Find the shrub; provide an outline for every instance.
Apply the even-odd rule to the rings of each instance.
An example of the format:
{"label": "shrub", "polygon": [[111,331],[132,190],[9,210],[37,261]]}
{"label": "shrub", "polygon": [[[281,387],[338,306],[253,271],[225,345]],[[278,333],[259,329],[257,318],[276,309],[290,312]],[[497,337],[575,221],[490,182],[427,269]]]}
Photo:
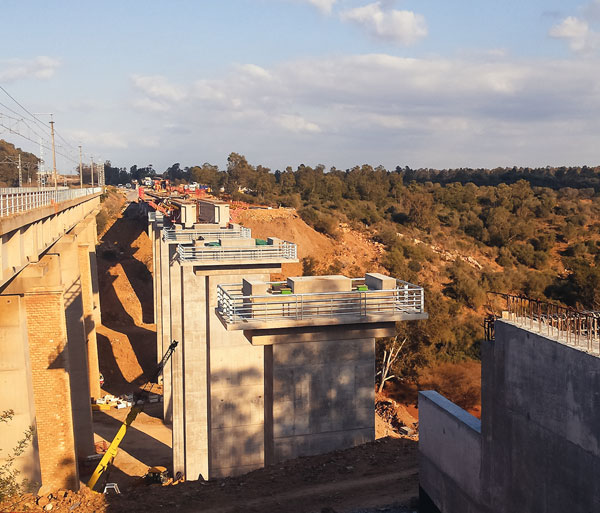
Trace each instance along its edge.
{"label": "shrub", "polygon": [[[15,494],[21,493],[28,483],[25,480],[19,481],[18,478],[20,471],[14,468],[15,459],[22,455],[31,442],[34,434],[34,427],[29,427],[25,432],[22,439],[18,441],[16,445],[0,465],[0,501]],[[12,420],[14,414],[14,410],[5,410],[0,415],[0,423],[7,423]]]}
{"label": "shrub", "polygon": [[481,370],[479,362],[471,361],[459,363],[441,363],[425,369],[421,374],[419,378],[419,389],[431,389],[437,391],[459,406],[465,409],[470,409],[481,404]]}

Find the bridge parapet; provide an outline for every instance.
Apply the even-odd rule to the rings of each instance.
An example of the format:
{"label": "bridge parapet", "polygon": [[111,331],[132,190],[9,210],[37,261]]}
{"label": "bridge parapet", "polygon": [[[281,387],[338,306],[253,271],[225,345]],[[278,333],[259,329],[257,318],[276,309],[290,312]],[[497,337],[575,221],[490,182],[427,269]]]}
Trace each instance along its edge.
{"label": "bridge parapet", "polygon": [[40,255],[61,237],[94,211],[99,206],[102,189],[98,187],[82,189],[25,189],[25,192],[0,192],[0,289],[29,263],[37,262]]}
{"label": "bridge parapet", "polygon": [[4,217],[28,211],[33,209],[79,198],[100,193],[101,187],[78,189],[70,189],[62,187],[57,189],[51,188],[0,188],[0,217]]}

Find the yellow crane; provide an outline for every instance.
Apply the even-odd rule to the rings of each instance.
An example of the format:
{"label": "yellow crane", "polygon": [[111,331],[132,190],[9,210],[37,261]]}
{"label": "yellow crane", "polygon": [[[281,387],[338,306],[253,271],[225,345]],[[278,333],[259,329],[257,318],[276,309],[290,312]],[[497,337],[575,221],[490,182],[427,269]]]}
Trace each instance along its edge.
{"label": "yellow crane", "polygon": [[[87,484],[88,487],[93,490],[99,479],[109,468],[118,452],[118,448],[126,433],[127,429],[141,412],[143,411],[148,393],[151,388],[153,383],[157,381],[162,372],[164,367],[174,351],[179,342],[173,341],[168,348],[150,380],[144,386],[138,397],[134,397],[134,403],[129,412],[125,420],[116,434],[106,452],[98,464]],[[139,400],[142,403],[138,404]]]}

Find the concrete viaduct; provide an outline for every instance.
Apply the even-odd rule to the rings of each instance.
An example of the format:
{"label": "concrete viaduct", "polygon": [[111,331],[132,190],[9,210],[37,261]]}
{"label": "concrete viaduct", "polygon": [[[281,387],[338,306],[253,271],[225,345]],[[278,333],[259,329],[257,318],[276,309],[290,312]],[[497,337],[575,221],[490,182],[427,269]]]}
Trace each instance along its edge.
{"label": "concrete viaduct", "polygon": [[[270,275],[281,272],[283,264],[298,261],[296,244],[275,238],[254,239],[248,229],[229,222],[229,205],[223,202],[154,196],[138,205],[148,213],[148,234],[154,250],[153,279],[158,358],[172,339],[181,342],[163,373],[164,421],[172,426],[173,472],[191,480],[235,475],[291,458],[350,447],[374,439],[375,337],[393,336],[397,321],[425,319],[423,288],[373,272],[357,279],[344,276],[292,277],[273,283]],[[0,411],[15,411],[0,443],[4,455],[12,449],[30,425],[36,427],[35,439],[19,462],[24,477],[41,485],[43,491],[79,487],[78,463],[94,452],[91,400],[100,396],[96,330],[100,317],[95,248],[97,240],[95,217],[100,201],[100,189],[46,191],[0,190]]]}
{"label": "concrete viaduct", "polygon": [[3,456],[9,454],[31,425],[36,429],[33,442],[17,462],[23,477],[47,490],[63,488],[79,489],[78,461],[95,452],[94,447],[90,398],[100,394],[95,325],[100,322],[100,313],[95,250],[97,239],[95,215],[100,203],[101,188],[73,189],[21,189],[0,189],[0,411],[13,410],[13,419],[4,426],[0,447]]}
{"label": "concrete viaduct", "polygon": [[158,355],[162,355],[173,338],[180,343],[163,375],[164,421],[172,424],[173,472],[191,480],[231,476],[292,458],[351,447],[374,439],[375,338],[394,336],[397,321],[425,319],[423,288],[375,273],[354,279],[344,276],[292,277],[283,282],[271,282],[271,273],[281,273],[283,264],[297,261],[297,245],[276,238],[254,239],[248,229],[229,223],[229,206],[219,201],[174,199],[169,195],[154,194],[139,207],[148,210],[148,232],[154,248],[154,289]]}

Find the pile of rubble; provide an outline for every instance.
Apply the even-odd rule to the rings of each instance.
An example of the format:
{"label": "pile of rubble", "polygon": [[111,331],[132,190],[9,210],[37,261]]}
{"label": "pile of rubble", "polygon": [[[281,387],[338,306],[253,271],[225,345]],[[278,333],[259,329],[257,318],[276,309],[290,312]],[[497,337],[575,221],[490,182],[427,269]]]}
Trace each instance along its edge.
{"label": "pile of rubble", "polygon": [[[131,407],[134,403],[134,393],[127,393],[119,396],[115,396],[111,394],[107,394],[103,397],[95,400],[92,405],[92,409],[97,411],[100,410],[108,410],[113,408],[120,409]],[[147,397],[147,402],[152,403],[157,403],[162,401],[162,395],[151,393]],[[140,405],[144,402],[140,399],[135,402]]]}
{"label": "pile of rubble", "polygon": [[406,419],[401,419],[399,415],[399,405],[391,399],[381,400],[380,398],[376,403],[375,409],[378,416],[391,427],[391,429],[400,435],[411,437],[417,436],[418,431],[418,422],[407,422]]}
{"label": "pile of rubble", "polygon": [[75,492],[67,490],[61,490],[41,496],[29,493],[9,498],[0,504],[0,511],[13,511],[18,512],[23,511],[63,513],[80,512],[102,512],[106,510],[107,506],[104,495],[92,492],[90,489],[84,486],[79,492]]}

